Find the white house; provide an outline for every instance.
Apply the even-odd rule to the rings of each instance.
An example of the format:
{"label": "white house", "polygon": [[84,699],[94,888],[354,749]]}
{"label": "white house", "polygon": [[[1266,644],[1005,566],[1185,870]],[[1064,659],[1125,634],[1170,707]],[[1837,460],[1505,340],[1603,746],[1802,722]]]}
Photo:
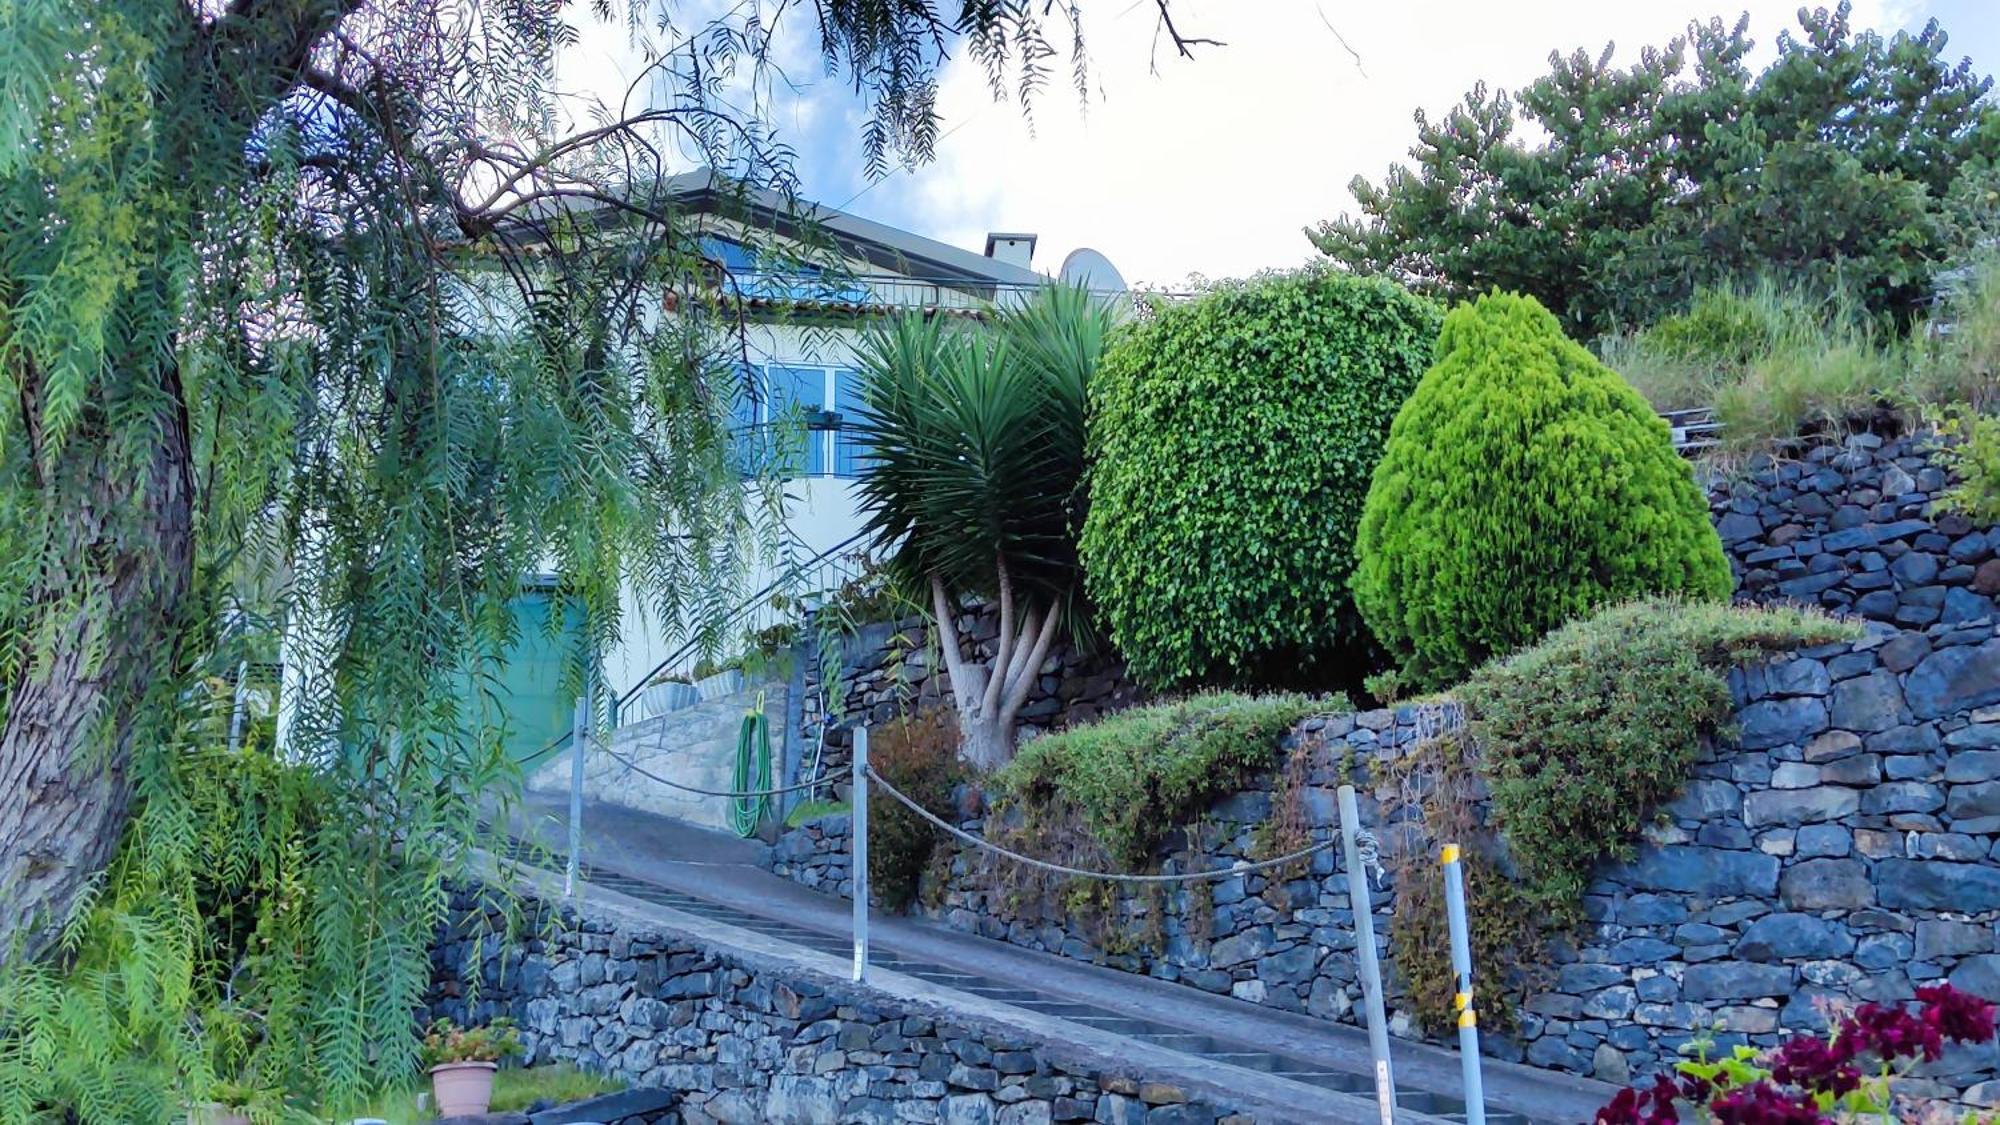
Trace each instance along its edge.
{"label": "white house", "polygon": [[[693,224],[703,255],[722,270],[710,283],[740,319],[744,374],[757,389],[740,403],[736,423],[746,459],[783,457],[781,550],[744,578],[742,604],[726,628],[733,639],[778,622],[762,593],[773,583],[834,586],[851,570],[862,522],[853,486],[864,451],[851,426],[860,386],[854,345],[869,323],[912,308],[977,319],[1057,277],[1107,292],[1123,292],[1124,283],[1103,256],[1087,249],[1072,252],[1054,276],[1035,269],[1037,240],[1034,234],[995,232],[979,252],[721,178],[705,171],[675,177],[661,194],[683,221]],[[543,627],[559,595],[529,581],[517,606],[521,639],[501,679],[508,696],[509,751],[522,760],[537,759],[569,729],[573,706],[561,672],[583,627],[580,619],[554,631]],[[610,651],[596,653],[598,685],[605,699],[625,702],[628,720],[645,716],[639,689],[657,675],[690,673],[701,655],[687,640],[681,623],[652,620],[636,590],[625,591],[623,640]],[[298,669],[286,660],[287,695],[296,693]],[[284,740],[288,709],[281,699],[279,739]],[[663,313],[674,316],[677,298],[667,297]],[[289,635],[290,658],[302,650]]]}
{"label": "white house", "polygon": [[[704,171],[677,177],[668,194],[697,225],[703,252],[729,271],[720,284],[744,311],[745,352],[758,390],[742,408],[739,423],[753,452],[766,447],[754,438],[780,422],[789,422],[791,452],[783,471],[786,558],[768,561],[744,584],[748,597],[777,578],[782,567],[838,573],[834,564],[863,526],[853,487],[865,452],[852,427],[861,381],[853,349],[862,329],[881,317],[915,309],[973,318],[1009,304],[1056,277],[1103,291],[1124,291],[1124,283],[1101,254],[1075,249],[1054,274],[1036,270],[1037,237],[1030,233],[993,232],[977,252],[836,210],[736,184]],[[627,598],[625,641],[599,658],[605,687],[626,695],[685,646],[679,629],[645,619],[636,598]]]}

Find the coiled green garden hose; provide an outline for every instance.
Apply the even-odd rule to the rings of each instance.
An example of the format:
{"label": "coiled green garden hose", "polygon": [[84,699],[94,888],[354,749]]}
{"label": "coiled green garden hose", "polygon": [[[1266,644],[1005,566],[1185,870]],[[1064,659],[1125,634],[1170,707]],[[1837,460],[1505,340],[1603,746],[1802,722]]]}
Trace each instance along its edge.
{"label": "coiled green garden hose", "polygon": [[758,707],[746,713],[739,729],[732,788],[738,794],[755,793],[755,796],[731,797],[731,825],[740,837],[753,837],[762,819],[772,810],[769,792],[773,786],[771,752],[768,722],[760,698]]}

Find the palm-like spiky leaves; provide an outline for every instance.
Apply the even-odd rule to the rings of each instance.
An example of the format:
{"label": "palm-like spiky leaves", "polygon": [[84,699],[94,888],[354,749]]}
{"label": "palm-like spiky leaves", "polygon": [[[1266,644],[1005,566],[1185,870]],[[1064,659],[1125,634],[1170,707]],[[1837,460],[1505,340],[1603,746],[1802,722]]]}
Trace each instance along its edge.
{"label": "palm-like spiky leaves", "polygon": [[[884,544],[894,544],[898,578],[915,589],[929,586],[970,742],[997,738],[1007,746],[1024,686],[1039,658],[1014,668],[1014,651],[1046,649],[1058,618],[1075,620],[1077,499],[1084,469],[1084,423],[1089,381],[1113,321],[1105,306],[1081,289],[1049,285],[991,327],[960,325],[922,314],[906,314],[868,333],[859,351],[865,377],[860,426],[871,456],[859,488],[870,531]],[[950,606],[966,595],[998,598],[1002,607],[1001,637],[990,674],[958,666]]]}

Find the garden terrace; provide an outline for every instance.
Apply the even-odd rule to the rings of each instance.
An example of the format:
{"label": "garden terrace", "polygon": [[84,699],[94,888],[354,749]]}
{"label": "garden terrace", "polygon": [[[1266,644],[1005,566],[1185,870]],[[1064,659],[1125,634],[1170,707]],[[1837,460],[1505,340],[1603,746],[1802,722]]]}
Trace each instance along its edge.
{"label": "garden terrace", "polygon": [[[1814,999],[1894,999],[1925,980],[1944,979],[1984,995],[2000,995],[2000,879],[1991,863],[2000,845],[2000,626],[1991,620],[1899,633],[1884,629],[1730,675],[1738,738],[1706,753],[1627,863],[1601,869],[1583,894],[1584,924],[1552,961],[1549,983],[1525,996],[1512,1034],[1487,1033],[1482,1042],[1493,1055],[1619,1082],[1666,1064],[1700,1028],[1720,1019],[1723,1040],[1774,1046],[1783,1029],[1822,1026]],[[1221,880],[1205,904],[1192,894],[1116,896],[1100,912],[1024,907],[1013,893],[1019,874],[960,853],[918,900],[928,917],[971,934],[1144,974],[1260,1005],[1353,1024],[1360,1021],[1345,882],[1333,853],[1319,853],[1307,871]],[[1254,860],[1274,809],[1296,799],[1308,833],[1320,839],[1335,823],[1331,788],[1348,777],[1370,794],[1362,813],[1392,851],[1421,856],[1427,836],[1407,808],[1396,810],[1398,766],[1453,717],[1449,711],[1407,707],[1305,719],[1285,741],[1285,755],[1305,755],[1306,785],[1289,790],[1281,768],[1207,808],[1206,866]],[[788,834],[770,853],[776,872],[831,892],[845,885],[844,819],[832,818]],[[1931,1088],[2000,1103],[1991,1057],[1961,1051],[1922,1071]],[[1427,863],[1389,881],[1373,905],[1379,931],[1395,935],[1402,879],[1436,877]],[[1420,1033],[1408,992],[1391,987],[1397,1033]]]}

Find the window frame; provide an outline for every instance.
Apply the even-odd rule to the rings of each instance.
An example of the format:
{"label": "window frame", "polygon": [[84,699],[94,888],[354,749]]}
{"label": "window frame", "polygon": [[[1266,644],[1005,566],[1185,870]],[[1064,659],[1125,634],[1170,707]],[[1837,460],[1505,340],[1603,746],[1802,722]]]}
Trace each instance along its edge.
{"label": "window frame", "polygon": [[[855,451],[847,459],[849,471],[842,471],[842,437],[854,428],[849,421],[859,403],[862,371],[852,365],[767,359],[747,364],[756,381],[755,387],[754,416],[748,423],[753,430],[766,430],[775,425],[777,416],[796,405],[803,413],[826,412],[841,420],[838,425],[825,429],[806,428],[805,466],[794,477],[857,480],[864,455],[856,441],[848,446]],[[777,415],[772,410],[777,405],[772,370],[786,371],[794,381],[801,373],[816,373],[820,383],[818,404],[808,404],[793,398],[781,406]],[[844,405],[841,397],[843,374],[856,401],[853,405]]]}

